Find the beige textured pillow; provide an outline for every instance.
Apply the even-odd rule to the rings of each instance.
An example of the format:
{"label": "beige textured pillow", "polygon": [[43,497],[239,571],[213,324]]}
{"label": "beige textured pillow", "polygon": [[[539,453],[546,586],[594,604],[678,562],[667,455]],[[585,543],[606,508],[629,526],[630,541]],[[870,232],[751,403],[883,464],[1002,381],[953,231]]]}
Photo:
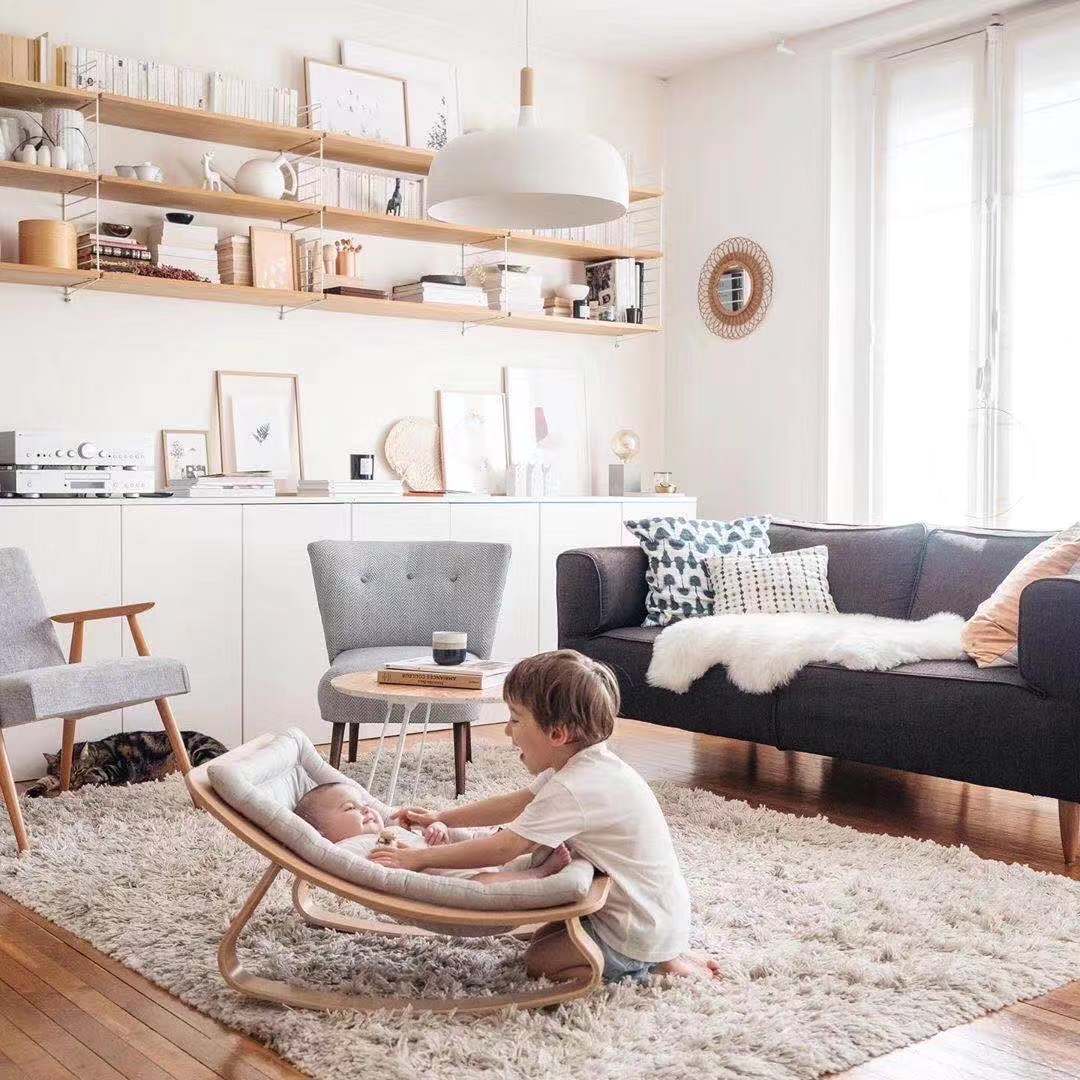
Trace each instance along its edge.
{"label": "beige textured pillow", "polygon": [[1018,628],[1020,595],[1028,584],[1039,579],[1080,573],[1080,522],[1056,534],[1036,547],[1014,568],[989,598],[982,602],[963,630],[962,647],[980,667],[1001,666],[1016,666],[1018,659]]}

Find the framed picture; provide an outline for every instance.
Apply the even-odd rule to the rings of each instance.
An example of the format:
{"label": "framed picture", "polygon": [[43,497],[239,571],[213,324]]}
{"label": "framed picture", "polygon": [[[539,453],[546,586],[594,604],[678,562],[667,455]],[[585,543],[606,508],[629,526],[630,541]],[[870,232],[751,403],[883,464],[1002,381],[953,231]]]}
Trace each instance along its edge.
{"label": "framed picture", "polygon": [[315,130],[351,135],[377,141],[403,145],[408,145],[405,80],[399,77],[306,59],[305,66],[307,101],[311,108],[312,126]]}
{"label": "framed picture", "polygon": [[209,432],[204,429],[163,429],[161,433],[164,465],[165,483],[166,489],[171,488],[174,481],[192,479],[207,475],[209,471]]}
{"label": "framed picture", "polygon": [[293,234],[287,230],[250,226],[250,242],[253,285],[258,288],[296,290],[298,278],[295,243]]}
{"label": "framed picture", "polygon": [[439,390],[438,397],[441,465],[445,491],[493,494],[505,494],[507,459],[504,395],[496,392],[464,392]]}
{"label": "framed picture", "polygon": [[549,465],[556,478],[559,492],[566,495],[587,495],[591,493],[591,478],[586,390],[583,374],[576,370],[509,367],[504,367],[504,385],[507,401],[509,459],[511,465],[539,463]]}
{"label": "framed picture", "polygon": [[347,68],[379,72],[404,80],[406,88],[406,104],[408,145],[437,151],[461,132],[457,69],[448,63],[387,48],[351,41],[343,41],[341,45],[341,63]]}
{"label": "framed picture", "polygon": [[299,379],[296,374],[228,371],[216,371],[216,383],[222,471],[228,473],[267,471],[276,479],[281,480],[283,489],[295,489],[297,481],[303,478],[302,436],[300,418]]}

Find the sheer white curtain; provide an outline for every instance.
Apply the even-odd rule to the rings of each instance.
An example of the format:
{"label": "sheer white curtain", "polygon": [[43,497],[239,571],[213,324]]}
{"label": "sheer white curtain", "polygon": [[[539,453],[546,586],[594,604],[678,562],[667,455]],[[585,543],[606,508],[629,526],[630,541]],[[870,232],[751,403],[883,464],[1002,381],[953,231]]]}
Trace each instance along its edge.
{"label": "sheer white curtain", "polygon": [[875,108],[873,230],[874,267],[871,378],[870,508],[874,519],[1051,529],[1080,518],[1080,491],[1075,463],[1080,397],[1080,355],[1074,323],[1080,299],[1080,20],[1075,7],[884,60],[878,66]]}

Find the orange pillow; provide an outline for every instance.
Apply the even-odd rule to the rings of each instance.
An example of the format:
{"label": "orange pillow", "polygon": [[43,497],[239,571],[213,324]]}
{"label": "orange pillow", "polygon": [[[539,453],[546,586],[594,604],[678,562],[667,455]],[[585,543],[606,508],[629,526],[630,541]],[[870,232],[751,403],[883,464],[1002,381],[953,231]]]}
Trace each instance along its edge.
{"label": "orange pillow", "polygon": [[982,602],[964,628],[962,635],[962,647],[980,667],[1001,666],[1016,666],[1018,659],[1018,628],[1020,595],[1027,584],[1039,579],[1080,573],[1080,522],[1041,543],[1019,562],[989,598]]}

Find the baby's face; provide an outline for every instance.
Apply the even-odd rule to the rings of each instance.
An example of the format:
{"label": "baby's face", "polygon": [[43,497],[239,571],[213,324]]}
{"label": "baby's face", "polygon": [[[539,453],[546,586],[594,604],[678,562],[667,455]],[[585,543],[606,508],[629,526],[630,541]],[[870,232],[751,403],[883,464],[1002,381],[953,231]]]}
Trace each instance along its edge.
{"label": "baby's face", "polygon": [[377,834],[384,829],[383,818],[374,808],[362,802],[353,788],[345,784],[337,784],[322,796],[318,817],[318,829],[332,844],[363,834]]}

